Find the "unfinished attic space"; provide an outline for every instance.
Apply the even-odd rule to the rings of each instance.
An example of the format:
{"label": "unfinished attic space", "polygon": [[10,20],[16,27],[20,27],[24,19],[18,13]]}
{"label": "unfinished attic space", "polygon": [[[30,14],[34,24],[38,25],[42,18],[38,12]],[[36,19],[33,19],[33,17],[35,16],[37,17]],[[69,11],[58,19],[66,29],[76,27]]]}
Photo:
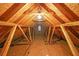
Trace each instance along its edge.
{"label": "unfinished attic space", "polygon": [[79,56],[79,4],[77,3],[0,3],[0,56]]}

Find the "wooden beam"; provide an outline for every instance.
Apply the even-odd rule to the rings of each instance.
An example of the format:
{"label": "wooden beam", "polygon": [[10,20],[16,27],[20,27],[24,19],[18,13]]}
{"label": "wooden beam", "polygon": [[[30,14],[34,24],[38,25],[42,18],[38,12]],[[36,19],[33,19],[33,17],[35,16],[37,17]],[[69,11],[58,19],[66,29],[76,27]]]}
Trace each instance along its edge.
{"label": "wooden beam", "polygon": [[53,16],[55,13],[55,12],[51,10],[48,6],[45,6],[47,5],[43,3],[41,4],[40,2],[40,6],[44,8],[44,9],[50,13],[52,13]]}
{"label": "wooden beam", "polygon": [[[9,8],[15,4],[16,3],[9,3],[11,4],[7,3],[2,3],[4,4],[0,4],[0,16],[4,14]],[[8,7],[7,8],[7,6],[8,6]]]}
{"label": "wooden beam", "polygon": [[[26,4],[21,8],[13,16],[9,18],[9,20],[7,22],[12,22],[12,23],[15,22],[17,19],[19,20],[18,18],[23,15],[23,13],[28,10],[29,7],[28,6],[30,6],[31,7],[33,4]],[[2,35],[1,39],[3,39],[4,37],[9,31],[6,32],[4,31],[5,33],[4,35]],[[6,29],[6,30],[9,30],[9,29]],[[13,12],[15,11],[12,10]],[[18,24],[19,22],[17,23]],[[17,4],[18,5],[18,4]],[[31,6],[30,6],[31,5]],[[20,7],[20,6],[19,6]],[[10,14],[9,14],[10,15]],[[18,15],[19,14],[19,15]]]}
{"label": "wooden beam", "polygon": [[67,26],[79,26],[79,21],[73,21],[75,22],[64,23],[65,24],[56,25],[56,27],[60,27],[60,25]]}
{"label": "wooden beam", "polygon": [[[16,19],[16,21],[15,21],[16,24],[17,22],[19,23],[23,23],[25,21],[26,22],[26,20],[23,20],[28,18],[28,15],[31,15],[32,14],[31,12],[36,8],[34,3],[32,6],[29,6],[27,4],[23,10],[20,11],[23,12],[22,14],[20,13],[21,15]],[[20,21],[18,22],[18,20]],[[29,21],[27,20],[27,21]],[[29,8],[28,8],[29,7]],[[28,9],[27,8],[28,8]],[[27,10],[26,9],[27,9]],[[24,12],[23,11],[24,11]],[[19,12],[18,13],[19,13]],[[31,13],[31,14],[30,13]],[[18,14],[17,14],[18,15]],[[25,23],[24,23],[25,24]]]}
{"label": "wooden beam", "polygon": [[20,26],[18,26],[18,27],[24,36],[27,40],[28,41],[30,40],[28,38]]}
{"label": "wooden beam", "polygon": [[28,27],[30,39],[31,43],[32,42],[31,31],[30,27]]}
{"label": "wooden beam", "polygon": [[62,20],[64,19],[62,19],[56,14],[52,15],[61,23],[66,23]]}
{"label": "wooden beam", "polygon": [[[4,22],[0,24],[2,25],[1,26],[12,26],[16,25],[26,28],[28,27],[24,25],[14,24],[10,23],[10,24]],[[10,32],[10,29],[6,31],[5,30],[4,35],[3,34],[0,38],[0,43],[4,42],[6,40],[2,39]],[[4,25],[4,24],[5,24],[6,25]],[[12,24],[13,25],[11,25],[11,24]]]}
{"label": "wooden beam", "polygon": [[79,40],[71,31],[67,30],[67,31],[69,34],[74,44],[74,45],[78,46],[79,44]]}
{"label": "wooden beam", "polygon": [[23,3],[16,3],[12,5],[9,9],[4,12],[5,13],[0,16],[0,20],[2,20],[6,21],[12,17],[15,13],[25,5],[25,3],[21,4]]}
{"label": "wooden beam", "polygon": [[[47,11],[48,12],[48,14],[45,12],[47,15],[46,17],[48,16],[48,14],[50,15],[48,18],[50,18],[52,21],[50,23],[54,23],[54,27],[56,24],[66,23],[52,10],[46,4],[41,4],[41,7],[43,7],[43,9],[45,9],[45,11]],[[52,20],[54,18],[56,19]],[[54,17],[52,18],[52,17]],[[51,18],[50,18],[51,17]],[[49,20],[48,21],[49,21]]]}
{"label": "wooden beam", "polygon": [[55,26],[52,31],[52,32],[49,42],[51,45],[52,38],[55,32]]}
{"label": "wooden beam", "polygon": [[[25,27],[26,29],[27,25],[24,25],[16,24],[22,27]],[[5,33],[1,38],[2,39],[3,39],[7,32],[8,34],[8,32],[10,31],[6,32]],[[29,20],[29,22],[26,22],[27,24],[31,21],[33,20]],[[3,42],[2,40],[1,42]]]}
{"label": "wooden beam", "polygon": [[64,26],[61,25],[60,27],[64,35],[69,46],[73,55],[76,56],[78,56],[79,54],[77,50],[72,41],[68,33],[64,27]]}
{"label": "wooden beam", "polygon": [[62,23],[66,23],[57,15],[56,14],[53,10],[52,10],[45,4],[39,4],[51,15],[53,16],[51,17],[55,17],[57,20],[55,21],[58,21]]}
{"label": "wooden beam", "polygon": [[[42,5],[43,8],[46,9],[49,13],[50,14],[57,19],[56,22],[57,22],[57,20],[58,20],[60,23],[59,23],[60,25],[53,25],[57,27],[60,27],[61,24],[66,22],[63,21],[63,19],[60,18],[59,16],[52,10],[50,8],[44,4]],[[71,20],[73,20],[73,18],[75,15],[73,15],[73,13],[71,12],[71,9],[70,12],[68,11],[70,9],[65,7],[65,8],[64,7],[59,9],[62,9],[62,11],[61,11],[62,13],[65,14],[65,17],[67,15],[68,17],[71,18]],[[69,29],[72,33],[74,33],[75,36],[79,36],[79,34],[77,33],[75,28],[71,28]],[[73,16],[71,17],[71,16],[68,16],[68,14],[71,14],[72,13]],[[57,31],[56,32],[57,34],[56,35],[60,36],[60,34],[59,35]],[[52,23],[56,23],[54,21],[50,22],[52,24]],[[75,17],[74,20],[79,17]],[[63,4],[60,4],[60,5],[63,5]],[[63,9],[65,9],[65,11]],[[62,11],[64,11],[63,13]],[[66,13],[64,13],[66,11]],[[58,8],[59,8],[59,7]],[[49,16],[50,17],[50,16]],[[52,17],[51,17],[52,18]],[[70,19],[69,19],[70,20]],[[58,24],[58,23],[57,23]],[[63,38],[63,37],[62,38]]]}
{"label": "wooden beam", "polygon": [[53,23],[50,19],[49,21],[50,17],[49,19],[48,16],[44,15],[44,17],[48,23],[49,22],[52,26],[55,26],[54,21]]}
{"label": "wooden beam", "polygon": [[47,42],[49,42],[50,38],[51,27],[49,27],[47,39]]}
{"label": "wooden beam", "polygon": [[14,23],[10,23],[2,21],[0,21],[0,26],[14,26],[15,24]]}
{"label": "wooden beam", "polygon": [[66,26],[79,26],[79,21],[74,21],[76,22],[71,22],[63,24],[61,25]]}
{"label": "wooden beam", "polygon": [[1,52],[1,56],[6,56],[8,52],[10,46],[15,32],[17,27],[17,25],[12,28],[10,33],[3,47]]}
{"label": "wooden beam", "polygon": [[[67,17],[69,21],[79,21],[79,17],[71,10],[68,8],[70,7],[68,7],[63,3],[52,3],[56,6],[54,7],[57,7],[60,12]],[[79,36],[79,35],[76,30],[76,29],[72,27],[69,29],[73,34],[74,32],[75,36]],[[59,25],[58,24],[58,26],[59,26]]]}
{"label": "wooden beam", "polygon": [[13,26],[18,25],[22,27],[26,27],[25,28],[29,26],[17,24],[8,22],[2,21],[0,21],[0,26]]}
{"label": "wooden beam", "polygon": [[64,14],[69,20],[74,21],[78,21],[79,19],[79,18],[73,11],[68,8],[70,7],[68,7],[63,3],[53,3],[54,6],[55,4],[56,9],[57,7],[59,11],[60,9],[60,12]]}

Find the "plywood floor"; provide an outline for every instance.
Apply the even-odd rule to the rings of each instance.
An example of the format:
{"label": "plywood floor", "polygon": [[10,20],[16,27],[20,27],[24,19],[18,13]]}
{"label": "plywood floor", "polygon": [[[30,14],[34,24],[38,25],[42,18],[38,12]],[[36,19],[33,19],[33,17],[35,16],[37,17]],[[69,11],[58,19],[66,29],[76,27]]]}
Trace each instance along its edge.
{"label": "plywood floor", "polygon": [[28,45],[20,45],[12,47],[9,49],[8,56],[71,56],[72,54],[67,44],[65,44],[61,41],[59,41],[51,45],[46,44],[48,45],[46,45],[42,37],[38,37],[40,38],[36,38],[33,42],[31,46],[29,48],[27,52],[26,52]]}
{"label": "plywood floor", "polygon": [[39,39],[34,40],[34,41],[31,47],[30,47],[28,56],[67,56],[72,55],[72,54],[67,44],[65,44],[61,41],[59,41],[51,45],[49,45],[47,44],[46,46],[45,42],[44,42],[42,37],[37,38]]}

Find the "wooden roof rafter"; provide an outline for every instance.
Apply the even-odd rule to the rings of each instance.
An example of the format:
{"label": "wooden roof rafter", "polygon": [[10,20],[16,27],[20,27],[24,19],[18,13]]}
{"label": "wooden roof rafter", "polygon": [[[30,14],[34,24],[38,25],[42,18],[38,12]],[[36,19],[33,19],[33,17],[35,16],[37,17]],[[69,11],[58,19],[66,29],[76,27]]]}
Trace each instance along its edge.
{"label": "wooden roof rafter", "polygon": [[53,16],[51,17],[54,17],[58,20],[55,20],[63,23],[64,23],[62,19],[58,16],[57,16],[55,12],[48,7],[47,5],[43,4],[40,5],[51,15]]}
{"label": "wooden roof rafter", "polygon": [[17,11],[25,5],[26,4],[20,4],[16,3],[18,4],[14,4],[7,10],[6,11],[6,12],[0,16],[0,20],[5,21],[6,21],[12,17]]}
{"label": "wooden roof rafter", "polygon": [[[74,12],[73,14],[73,10],[72,12],[65,4],[57,3],[59,4],[52,3],[56,6],[55,7],[59,8],[57,9],[61,11],[61,13],[63,13],[69,20],[70,21],[78,21],[79,19],[79,18]],[[73,33],[74,33],[75,36],[79,36],[79,35],[76,30],[77,29],[72,28],[68,29]]]}
{"label": "wooden roof rafter", "polygon": [[[10,19],[6,22],[10,23],[10,20],[12,19]],[[19,26],[23,27],[25,26],[21,25]],[[6,33],[5,33],[6,35],[9,31]],[[4,36],[1,37],[1,38],[2,39]],[[27,6],[26,4],[25,7]],[[18,23],[18,25],[19,25],[19,24]]]}
{"label": "wooden roof rafter", "polygon": [[64,4],[62,3],[56,3],[58,4],[54,3],[52,4],[56,6],[54,7],[57,7],[68,19],[72,21],[78,21],[79,19],[79,17],[71,10]]}
{"label": "wooden roof rafter", "polygon": [[[66,23],[63,21],[61,22],[62,19],[60,18],[55,14],[52,16],[56,17],[56,19],[60,20],[61,23]],[[76,38],[75,35],[74,37]],[[78,39],[78,38],[77,37],[77,39]]]}
{"label": "wooden roof rafter", "polygon": [[62,24],[60,27],[64,35],[69,46],[73,55],[74,56],[78,56],[79,55],[78,51],[72,41],[68,33]]}

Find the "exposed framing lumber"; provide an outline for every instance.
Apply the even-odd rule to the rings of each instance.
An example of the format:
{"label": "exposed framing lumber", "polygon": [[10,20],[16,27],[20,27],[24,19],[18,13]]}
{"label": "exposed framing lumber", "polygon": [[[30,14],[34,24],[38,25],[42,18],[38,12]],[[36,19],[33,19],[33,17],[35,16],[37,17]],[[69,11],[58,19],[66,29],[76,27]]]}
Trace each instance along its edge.
{"label": "exposed framing lumber", "polygon": [[56,14],[53,10],[52,10],[45,4],[41,4],[42,7],[48,12],[50,12],[48,13],[57,19],[59,19],[55,21],[61,21],[59,22],[64,23],[64,21],[57,15]]}
{"label": "exposed framing lumber", "polygon": [[64,27],[64,26],[61,25],[60,27],[64,35],[69,46],[73,55],[76,56],[78,56],[79,54],[77,50],[72,41],[69,35],[68,34],[68,33]]}
{"label": "exposed framing lumber", "polygon": [[45,19],[46,17],[46,21],[48,21],[51,25],[55,26],[53,22],[49,20],[50,19],[46,16],[48,15],[44,15]]}
{"label": "exposed framing lumber", "polygon": [[28,26],[22,25],[21,25],[13,23],[2,21],[0,21],[0,26],[13,26],[18,25],[22,27],[26,27]]}
{"label": "exposed framing lumber", "polygon": [[[59,23],[60,25],[61,23],[65,23],[58,15],[56,15],[56,13],[47,6],[45,4],[42,5],[44,9],[46,9],[47,12],[49,12],[49,14],[56,18],[54,18],[59,20],[55,20],[59,22],[57,24]],[[51,23],[53,26],[58,26],[54,24],[54,21],[51,22],[51,21],[48,20],[49,23]],[[60,36],[60,35],[57,35]],[[57,33],[57,34],[59,34]],[[46,16],[46,15],[45,16]],[[46,19],[47,20],[47,19]],[[54,25],[53,24],[54,24]]]}
{"label": "exposed framing lumber", "polygon": [[10,23],[2,21],[0,21],[0,26],[14,26],[15,24],[14,23]]}
{"label": "exposed framing lumber", "polygon": [[15,13],[25,5],[25,3],[21,4],[22,3],[16,3],[14,4],[8,9],[4,12],[5,13],[0,16],[0,20],[2,20],[6,21],[12,17]]}
{"label": "exposed framing lumber", "polygon": [[55,32],[55,26],[52,30],[52,32],[49,42],[49,44],[51,44],[52,38]]}
{"label": "exposed framing lumber", "polygon": [[78,26],[79,25],[79,21],[74,21],[76,22],[71,22],[63,24],[61,25],[66,26]]}
{"label": "exposed framing lumber", "polygon": [[28,38],[20,26],[18,26],[18,27],[24,36],[27,40],[28,41],[30,40]]}
{"label": "exposed framing lumber", "polygon": [[[45,8],[48,12],[51,12],[49,14],[53,15],[54,18],[55,16],[56,20],[57,18],[60,23],[60,25],[55,25],[53,26],[59,27],[60,27],[60,26],[62,22],[62,25],[65,23],[60,17],[56,15],[54,11],[49,8],[48,9],[48,5],[47,7],[45,4],[42,5],[44,9]],[[71,27],[70,31],[71,31],[77,36],[78,36],[78,32],[77,34],[76,30],[74,31]],[[61,12],[66,15],[71,14],[73,12],[69,13],[70,12],[66,10],[64,11],[67,11],[67,13],[62,12],[63,10]],[[73,20],[74,15],[72,14],[73,15],[72,18],[70,16],[67,17],[70,17],[71,19],[68,20]],[[75,17],[74,20],[75,22]],[[77,16],[76,18],[78,18]],[[70,26],[69,24],[68,26]],[[60,5],[61,5],[61,4],[60,3]],[[65,8],[63,7],[65,9],[66,7]],[[61,9],[61,8],[60,7],[60,9]],[[70,9],[70,11],[71,11],[71,10]],[[53,22],[53,21],[52,20],[52,22]],[[50,23],[51,23],[51,22],[50,21]],[[64,26],[65,26],[65,25],[64,24]]]}
{"label": "exposed framing lumber", "polygon": [[55,4],[56,9],[57,7],[59,11],[60,9],[60,12],[64,14],[69,20],[74,21],[76,20],[77,22],[79,19],[79,17],[71,10],[63,3],[53,3],[54,6]]}
{"label": "exposed framing lumber", "polygon": [[74,44],[77,46],[79,45],[79,40],[71,31],[67,30],[67,31],[69,34]]}
{"label": "exposed framing lumber", "polygon": [[24,25],[20,25],[20,27],[27,28],[29,26]]}
{"label": "exposed framing lumber", "polygon": [[[19,19],[19,17],[22,18],[20,16],[22,16],[23,14],[26,14],[27,12],[24,12],[30,9],[27,7],[27,4],[24,4],[24,6],[21,8],[13,16],[9,18],[9,20],[7,22],[16,22],[18,18]],[[1,37],[1,40],[6,35],[6,33],[8,33],[9,31],[8,32],[5,32],[5,35],[4,35]],[[32,5],[31,6],[29,5],[30,7],[32,7]],[[29,11],[30,13],[31,11]],[[21,12],[20,14],[19,12]],[[17,24],[18,24],[19,22]],[[19,15],[18,15],[19,14]],[[17,16],[18,16],[18,17]]]}
{"label": "exposed framing lumber", "polygon": [[51,27],[49,27],[48,31],[47,42],[49,42],[50,38]]}
{"label": "exposed framing lumber", "polygon": [[[16,12],[15,15],[14,15],[6,22],[15,22],[13,21],[17,20],[18,17],[17,16],[18,14],[20,15],[21,14],[23,14],[28,8],[27,9],[27,4],[23,4],[25,5],[23,7],[19,9],[20,10]],[[19,14],[19,12],[21,12],[20,14]],[[20,6],[19,5],[19,7],[20,7]],[[12,19],[13,19],[13,20],[12,21]],[[19,17],[20,17],[20,16],[19,16]]]}
{"label": "exposed framing lumber", "polygon": [[17,25],[12,28],[10,33],[3,47],[1,52],[1,56],[6,56],[8,52],[10,46],[14,35],[17,27]]}
{"label": "exposed framing lumber", "polygon": [[[54,4],[57,9],[58,7],[58,9],[63,15],[67,17],[69,21],[79,21],[79,17],[71,10],[63,3],[57,3],[59,4],[53,3]],[[79,35],[76,30],[77,29],[72,28],[68,29],[73,33],[76,35],[74,36],[79,36]]]}
{"label": "exposed framing lumber", "polygon": [[[2,4],[2,5],[0,5],[0,6],[2,6],[3,8],[2,7],[0,12],[1,12],[1,15],[0,16],[3,15],[9,8],[11,8],[15,3],[11,3],[11,4]],[[7,6],[8,6],[8,7]],[[7,8],[6,8],[7,7]]]}
{"label": "exposed framing lumber", "polygon": [[[72,22],[61,24],[61,25],[66,26],[79,26],[79,21],[74,21],[76,22]],[[55,26],[58,27],[60,27],[60,25]]]}
{"label": "exposed framing lumber", "polygon": [[[0,20],[0,25],[3,26],[13,26],[17,25],[22,27],[26,27],[24,28],[28,27],[24,25],[20,25],[18,24],[12,23],[1,21]],[[7,30],[9,31],[5,33],[1,38],[2,40],[3,38],[10,30]],[[1,40],[1,42],[2,42],[2,41]]]}
{"label": "exposed framing lumber", "polygon": [[28,27],[29,34],[30,38],[31,43],[32,42],[31,31],[30,27]]}
{"label": "exposed framing lumber", "polygon": [[[78,23],[76,22],[70,22],[68,23],[62,24],[61,28],[63,32],[64,32],[62,28],[63,27],[66,33],[64,35],[66,38],[68,37],[66,37],[68,34],[64,27],[65,26],[75,26],[79,25],[79,21]],[[30,34],[31,37],[31,32],[29,32]],[[67,38],[69,39],[71,38],[69,37]],[[73,54],[75,55],[74,51]],[[22,30],[21,26],[20,27]],[[48,35],[50,36],[50,34]],[[10,26],[10,23],[9,24]],[[59,26],[60,26],[60,25],[59,24]],[[25,27],[26,27],[26,26],[25,25]],[[53,30],[54,30],[54,29],[53,28]],[[30,31],[30,30],[29,29],[29,31]],[[50,32],[49,31],[49,33],[50,33]],[[52,33],[53,33],[53,32],[52,31]],[[52,35],[53,37],[53,34]],[[51,37],[49,37],[49,38],[50,38]],[[49,40],[49,39],[48,38],[48,40]],[[74,50],[75,50],[75,49],[74,48]]]}
{"label": "exposed framing lumber", "polygon": [[[30,8],[27,9],[27,7],[26,7],[27,5],[25,7],[23,10],[25,10],[22,14],[21,16],[18,17],[15,22],[17,22],[18,20],[21,20],[18,23],[22,23],[22,21],[25,22],[25,20],[24,19],[28,17],[27,14],[29,14],[30,15],[31,11],[33,11],[33,9],[35,9],[36,7],[34,6],[34,4],[32,6],[30,6]],[[26,9],[27,9],[27,10]]]}

